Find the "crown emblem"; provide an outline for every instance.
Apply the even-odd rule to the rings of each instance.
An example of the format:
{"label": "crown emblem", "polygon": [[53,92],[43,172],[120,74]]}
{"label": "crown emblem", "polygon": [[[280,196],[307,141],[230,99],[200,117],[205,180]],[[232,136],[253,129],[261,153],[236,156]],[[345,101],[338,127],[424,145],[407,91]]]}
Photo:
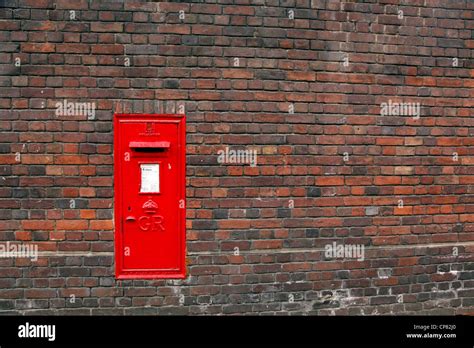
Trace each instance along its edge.
{"label": "crown emblem", "polygon": [[152,214],[154,214],[158,208],[158,204],[152,200],[150,199],[144,203],[142,207],[144,209],[145,213]]}

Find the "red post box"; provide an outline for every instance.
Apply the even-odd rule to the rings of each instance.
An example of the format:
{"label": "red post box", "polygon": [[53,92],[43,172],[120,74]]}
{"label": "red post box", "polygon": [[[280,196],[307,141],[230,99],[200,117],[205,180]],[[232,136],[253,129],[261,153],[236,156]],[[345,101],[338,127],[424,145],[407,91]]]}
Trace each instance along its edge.
{"label": "red post box", "polygon": [[115,196],[115,250],[116,278],[121,279],[185,278],[185,115],[160,115],[116,114],[114,118],[114,174]]}

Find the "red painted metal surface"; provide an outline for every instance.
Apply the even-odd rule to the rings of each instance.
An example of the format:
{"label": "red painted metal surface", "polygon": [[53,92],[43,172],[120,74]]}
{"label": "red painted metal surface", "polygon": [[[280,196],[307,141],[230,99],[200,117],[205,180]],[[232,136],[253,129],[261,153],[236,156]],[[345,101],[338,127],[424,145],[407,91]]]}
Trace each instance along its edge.
{"label": "red painted metal surface", "polygon": [[140,279],[185,278],[185,257],[186,253],[185,232],[185,115],[122,114],[114,114],[114,174],[115,196],[115,247],[116,279]]}

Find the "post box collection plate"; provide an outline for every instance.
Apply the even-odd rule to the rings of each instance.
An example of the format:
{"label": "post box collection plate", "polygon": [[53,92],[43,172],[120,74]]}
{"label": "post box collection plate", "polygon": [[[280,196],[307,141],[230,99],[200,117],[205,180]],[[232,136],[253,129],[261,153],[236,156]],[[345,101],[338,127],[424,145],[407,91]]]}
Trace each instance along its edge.
{"label": "post box collection plate", "polygon": [[184,278],[186,273],[185,264],[186,247],[185,240],[185,115],[127,114],[114,114],[114,140],[115,244],[115,266],[117,279],[141,279]]}

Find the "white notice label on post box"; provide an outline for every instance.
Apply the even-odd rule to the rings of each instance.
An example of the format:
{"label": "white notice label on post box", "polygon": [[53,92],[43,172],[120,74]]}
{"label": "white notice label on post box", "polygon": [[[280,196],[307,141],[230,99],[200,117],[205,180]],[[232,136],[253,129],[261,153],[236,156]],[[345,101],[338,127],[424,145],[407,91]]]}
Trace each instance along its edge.
{"label": "white notice label on post box", "polygon": [[140,193],[159,193],[159,164],[141,164],[141,184]]}

